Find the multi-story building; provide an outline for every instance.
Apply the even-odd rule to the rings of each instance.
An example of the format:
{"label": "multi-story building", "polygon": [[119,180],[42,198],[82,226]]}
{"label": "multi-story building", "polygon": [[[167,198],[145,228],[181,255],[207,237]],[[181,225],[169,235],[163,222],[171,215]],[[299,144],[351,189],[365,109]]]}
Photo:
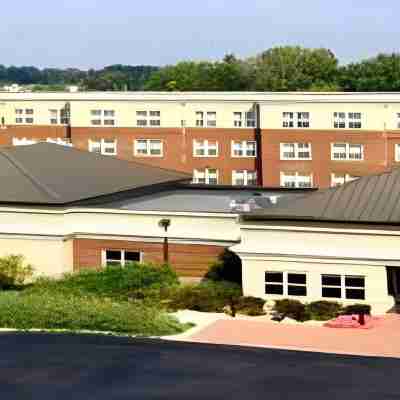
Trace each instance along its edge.
{"label": "multi-story building", "polygon": [[364,175],[386,171],[400,162],[400,93],[223,93],[81,92],[77,93],[0,93],[0,145],[25,144],[47,139],[70,142],[77,148],[193,174],[193,183],[237,185],[260,185],[272,187],[326,187],[335,186]]}

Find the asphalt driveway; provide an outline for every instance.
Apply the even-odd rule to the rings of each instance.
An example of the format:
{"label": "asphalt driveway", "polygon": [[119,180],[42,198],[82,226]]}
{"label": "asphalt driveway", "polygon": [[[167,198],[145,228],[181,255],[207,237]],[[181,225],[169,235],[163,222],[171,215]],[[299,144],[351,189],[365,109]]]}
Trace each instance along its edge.
{"label": "asphalt driveway", "polygon": [[75,400],[164,399],[219,399],[268,399],[325,400],[342,398],[355,400],[376,399],[400,399],[400,360],[388,358],[374,358],[241,347],[235,346],[198,344],[155,340],[73,335],[16,334],[0,334],[0,395],[5,399]]}

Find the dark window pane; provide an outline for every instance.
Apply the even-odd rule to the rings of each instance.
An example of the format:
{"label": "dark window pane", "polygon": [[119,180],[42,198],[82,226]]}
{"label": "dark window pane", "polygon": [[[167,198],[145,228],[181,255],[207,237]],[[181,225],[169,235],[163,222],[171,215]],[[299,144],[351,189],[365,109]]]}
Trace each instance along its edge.
{"label": "dark window pane", "polygon": [[106,259],[109,260],[120,260],[121,258],[121,251],[117,251],[107,250],[106,253]]}
{"label": "dark window pane", "polygon": [[348,287],[365,287],[365,278],[363,277],[356,277],[346,276],[345,279],[345,285]]}
{"label": "dark window pane", "polygon": [[341,296],[341,288],[333,288],[323,287],[322,290],[322,297],[333,298],[340,298]]}
{"label": "dark window pane", "polygon": [[267,285],[269,284],[265,285],[265,292],[266,294],[270,294],[283,295],[283,285]]}
{"label": "dark window pane", "polygon": [[134,262],[140,262],[140,252],[125,252],[125,261]]}
{"label": "dark window pane", "polygon": [[306,284],[306,274],[288,273],[288,283],[301,284]]}
{"label": "dark window pane", "polygon": [[306,286],[293,286],[289,285],[288,288],[288,295],[295,296],[306,296],[307,294],[307,290]]}
{"label": "dark window pane", "polygon": [[365,290],[363,289],[346,289],[346,298],[349,299],[359,299],[364,300],[365,298]]}
{"label": "dark window pane", "polygon": [[341,279],[340,275],[322,275],[322,285],[325,286],[341,286]]}
{"label": "dark window pane", "polygon": [[265,282],[283,282],[283,273],[281,272],[266,272],[265,275]]}

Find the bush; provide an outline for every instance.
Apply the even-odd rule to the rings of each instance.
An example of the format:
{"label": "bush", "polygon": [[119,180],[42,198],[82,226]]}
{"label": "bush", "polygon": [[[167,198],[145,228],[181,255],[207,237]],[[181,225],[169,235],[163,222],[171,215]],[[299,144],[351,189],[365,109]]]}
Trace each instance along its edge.
{"label": "bush", "polygon": [[26,280],[32,277],[33,273],[33,268],[30,264],[25,264],[24,260],[24,256],[20,255],[8,255],[10,256],[0,257],[0,289],[7,289],[14,288],[18,286],[23,284]]}
{"label": "bush", "polygon": [[265,300],[260,298],[248,296],[244,296],[239,298],[237,303],[235,306],[238,313],[246,315],[253,316],[265,315],[265,312],[263,308],[265,303]]}
{"label": "bush", "polygon": [[188,326],[182,325],[175,319],[153,307],[148,307],[133,305],[128,302],[116,302],[110,299],[98,298],[93,297],[67,296],[63,293],[58,294],[52,293],[4,292],[0,297],[0,327],[23,329],[64,329],[73,331],[82,330],[109,331],[119,333],[142,335],[165,335],[183,332]]}
{"label": "bush", "polygon": [[297,321],[305,321],[310,319],[310,315],[304,304],[297,300],[285,299],[280,300],[276,300],[273,310],[283,317],[294,319]]}
{"label": "bush", "polygon": [[324,301],[316,301],[310,303],[306,305],[306,309],[309,314],[311,319],[315,320],[324,321],[332,319],[337,317],[340,313],[342,309],[342,305],[336,302]]}
{"label": "bush", "polygon": [[62,279],[58,280],[50,279],[40,279],[36,283],[29,291],[34,292],[51,292],[81,295],[85,296],[90,295],[126,300],[131,292],[151,288],[160,288],[172,286],[178,284],[178,279],[174,270],[169,265],[158,266],[150,264],[138,264],[130,264],[124,267],[109,267],[99,270],[83,270],[78,273],[65,275]]}
{"label": "bush", "polygon": [[209,270],[204,278],[212,281],[225,281],[232,282],[236,283],[241,286],[242,284],[242,263],[240,257],[234,253],[226,249],[225,249],[223,253],[219,256],[218,260],[211,266]]}
{"label": "bush", "polygon": [[188,285],[173,289],[172,289],[168,295],[169,299],[168,307],[173,310],[186,309],[208,312],[222,312],[225,306],[231,304],[232,301],[237,303],[238,298],[241,297],[241,288],[236,284],[229,282],[214,282],[208,281],[195,285]]}
{"label": "bush", "polygon": [[355,314],[361,314],[370,315],[371,313],[371,306],[366,304],[355,304],[353,305],[349,305],[344,308],[342,314],[348,315]]}

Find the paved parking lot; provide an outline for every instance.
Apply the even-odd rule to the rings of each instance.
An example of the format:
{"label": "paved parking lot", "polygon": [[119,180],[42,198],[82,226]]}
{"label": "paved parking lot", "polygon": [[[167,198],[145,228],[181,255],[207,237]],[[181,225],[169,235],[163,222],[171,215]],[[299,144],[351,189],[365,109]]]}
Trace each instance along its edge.
{"label": "paved parking lot", "polygon": [[18,334],[0,334],[0,397],[6,399],[74,400],[165,399],[220,399],[269,399],[323,400],[337,399],[398,399],[400,395],[398,375],[400,360],[387,358],[369,358],[232,346],[184,343],[154,340],[74,335]]}

